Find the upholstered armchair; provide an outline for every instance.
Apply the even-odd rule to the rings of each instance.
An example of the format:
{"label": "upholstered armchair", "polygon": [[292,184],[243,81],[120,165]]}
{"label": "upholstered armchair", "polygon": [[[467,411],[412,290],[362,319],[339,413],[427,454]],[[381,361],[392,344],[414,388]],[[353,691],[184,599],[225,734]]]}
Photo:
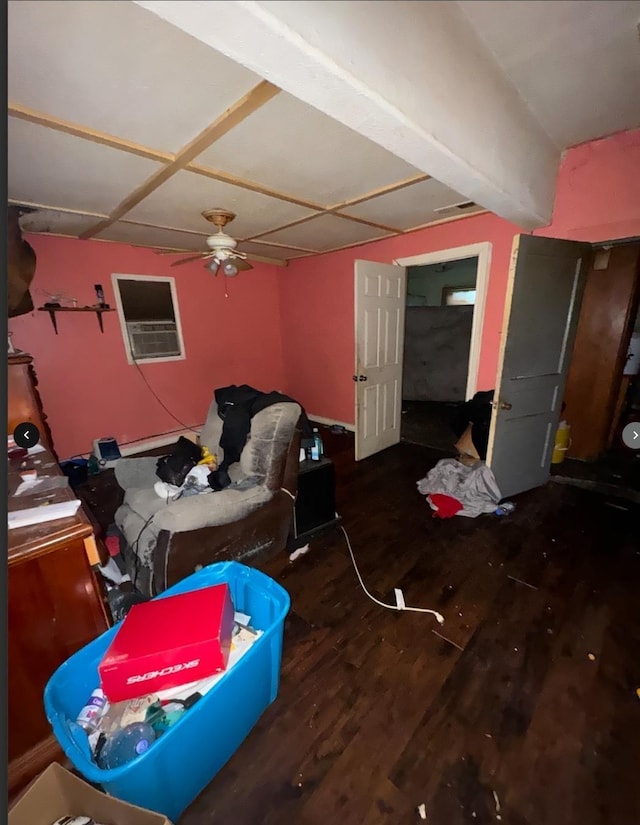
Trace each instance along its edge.
{"label": "upholstered armchair", "polygon": [[[122,552],[128,572],[137,589],[146,596],[154,596],[202,566],[223,560],[237,560],[248,564],[285,549],[291,527],[297,487],[300,439],[300,405],[290,402],[278,402],[253,415],[250,431],[238,462],[229,466],[231,485],[222,490],[202,493],[168,501],[155,492],[157,457],[123,458],[115,466],[116,480],[124,491],[124,501],[115,513],[115,522],[122,535]],[[224,457],[219,443],[223,425],[214,399],[198,440],[222,461]]]}

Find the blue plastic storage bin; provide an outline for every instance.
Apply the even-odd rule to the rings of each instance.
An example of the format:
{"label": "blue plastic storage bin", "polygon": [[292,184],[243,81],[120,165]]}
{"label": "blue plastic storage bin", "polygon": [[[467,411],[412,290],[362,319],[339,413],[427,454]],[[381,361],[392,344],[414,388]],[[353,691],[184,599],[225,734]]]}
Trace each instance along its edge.
{"label": "blue plastic storage bin", "polygon": [[101,786],[109,794],[125,801],[163,814],[175,822],[182,812],[205,787],[239,747],[266,708],[275,700],[278,691],[285,616],[289,612],[290,600],[287,591],[265,574],[236,562],[224,562],[209,566],[183,580],[156,598],[160,598],[227,582],[230,588],[235,610],[251,615],[251,626],[264,632],[245,654],[183,718],[134,761],[113,770],[101,770],[92,760],[86,733],[74,722],[93,689],[99,685],[98,664],[118,629],[116,625],[69,658],[51,677],[44,691],[45,712],[57,739],[68,758],[87,780]]}

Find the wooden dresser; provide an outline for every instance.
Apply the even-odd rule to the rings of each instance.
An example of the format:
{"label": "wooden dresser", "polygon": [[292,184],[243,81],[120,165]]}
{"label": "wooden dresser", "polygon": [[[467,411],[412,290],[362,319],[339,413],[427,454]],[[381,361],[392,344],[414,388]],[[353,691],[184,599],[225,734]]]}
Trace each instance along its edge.
{"label": "wooden dresser", "polygon": [[27,353],[17,353],[8,355],[8,433],[12,433],[17,425],[27,421],[36,425],[39,429],[41,442],[50,449],[55,457],[55,451],[51,434],[37,388],[37,379],[33,364],[33,357]]}
{"label": "wooden dresser", "polygon": [[[20,789],[54,759],[64,761],[44,712],[42,691],[56,668],[72,654],[109,627],[102,589],[90,564],[96,561],[93,528],[81,507],[75,516],[8,531],[8,683],[9,754],[8,781],[10,795]],[[41,505],[43,500],[35,495],[14,495],[20,481],[21,462],[9,461],[8,484],[8,511]],[[27,466],[37,470],[39,475],[63,477],[55,458],[43,439],[46,450],[26,459]],[[67,486],[51,492],[51,500],[55,503],[75,498],[71,489]]]}

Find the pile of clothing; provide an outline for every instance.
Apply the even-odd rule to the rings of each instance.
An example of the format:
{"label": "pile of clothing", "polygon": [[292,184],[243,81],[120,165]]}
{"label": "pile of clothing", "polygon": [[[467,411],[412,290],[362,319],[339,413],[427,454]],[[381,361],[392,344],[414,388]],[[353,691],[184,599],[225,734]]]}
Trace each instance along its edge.
{"label": "pile of clothing", "polygon": [[427,497],[427,501],[434,512],[434,517],[447,518],[456,515],[471,517],[494,512],[501,498],[501,494],[492,471],[482,460],[469,465],[465,464],[456,459],[442,459],[417,484],[418,492]]}

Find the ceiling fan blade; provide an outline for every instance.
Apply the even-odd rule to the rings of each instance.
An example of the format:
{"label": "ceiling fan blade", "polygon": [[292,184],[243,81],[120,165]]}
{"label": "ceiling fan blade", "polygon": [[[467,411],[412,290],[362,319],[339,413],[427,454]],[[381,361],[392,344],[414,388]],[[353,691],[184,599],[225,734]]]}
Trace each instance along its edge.
{"label": "ceiling fan blade", "polygon": [[199,254],[185,258],[179,260],[171,263],[170,266],[172,267],[194,261],[198,260],[202,260],[209,257],[212,257],[212,254],[208,253],[199,253]]}
{"label": "ceiling fan blade", "polygon": [[244,253],[249,260],[259,263],[265,263],[274,265],[282,267],[287,267],[289,262],[285,259],[279,258],[274,258],[251,253]]}
{"label": "ceiling fan blade", "polygon": [[245,260],[241,258],[235,256],[230,259],[239,271],[244,271],[253,269],[253,266]]}

